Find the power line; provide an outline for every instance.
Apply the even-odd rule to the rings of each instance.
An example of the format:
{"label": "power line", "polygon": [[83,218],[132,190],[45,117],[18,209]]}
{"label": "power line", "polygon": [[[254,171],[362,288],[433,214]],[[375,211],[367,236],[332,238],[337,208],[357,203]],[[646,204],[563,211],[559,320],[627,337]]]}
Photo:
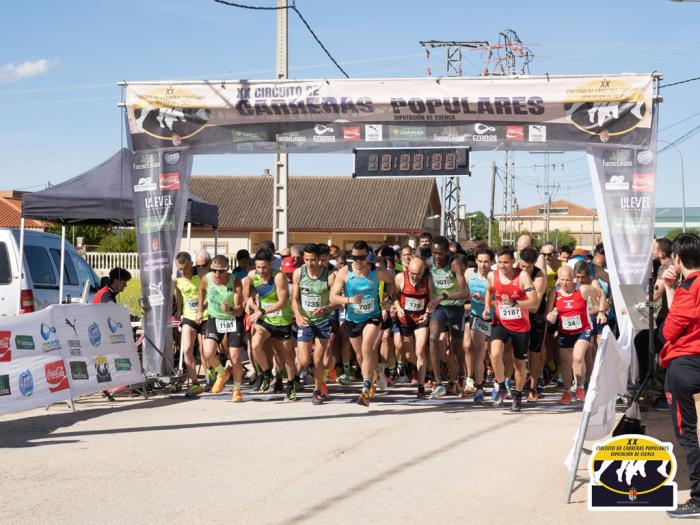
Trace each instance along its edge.
{"label": "power line", "polygon": [[684,80],[668,84],[665,84],[658,87],[662,88],[669,87],[687,83],[695,81],[700,80],[700,77],[693,77],[695,78],[691,78]]}
{"label": "power line", "polygon": [[233,7],[251,10],[275,11],[285,9],[294,11],[319,45],[333,63],[341,72],[346,78],[351,78],[350,77],[331,54],[315,33],[294,3],[292,6],[255,6],[236,3],[223,0],[214,0],[214,2]]}

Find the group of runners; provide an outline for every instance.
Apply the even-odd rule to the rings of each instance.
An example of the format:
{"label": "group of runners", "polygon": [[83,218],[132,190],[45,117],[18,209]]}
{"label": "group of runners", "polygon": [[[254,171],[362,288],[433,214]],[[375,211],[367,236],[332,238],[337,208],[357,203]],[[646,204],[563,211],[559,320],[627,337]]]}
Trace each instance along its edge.
{"label": "group of runners", "polygon": [[[181,349],[191,384],[186,396],[195,398],[207,390],[219,394],[230,379],[233,383],[232,401],[241,402],[243,379],[251,379],[251,392],[283,392],[286,400],[295,401],[305,382],[313,378],[313,404],[321,404],[330,399],[328,384],[335,382],[345,385],[361,382],[357,403],[368,407],[376,391],[396,384],[415,385],[417,398],[473,397],[474,403],[485,403],[485,385],[491,385],[491,402],[498,407],[512,397],[511,411],[520,411],[523,401],[538,402],[547,383],[557,381],[562,389],[559,404],[583,400],[596,349],[597,339],[613,315],[602,247],[593,254],[574,254],[564,247],[558,252],[550,242],[535,250],[530,236],[519,237],[516,247],[504,246],[495,251],[485,245],[467,252],[457,243],[423,233],[418,248],[385,245],[373,250],[365,241],[356,241],[348,253],[322,243],[291,247],[286,258],[276,253],[274,244],[266,240],[252,258],[245,249],[238,252],[234,269],[225,255],[210,258],[206,252],[196,254],[195,260],[185,251],[177,255],[176,297],[181,321]],[[197,340],[206,374],[203,382],[197,376],[194,350]],[[251,369],[247,375],[243,364],[249,360]]]}

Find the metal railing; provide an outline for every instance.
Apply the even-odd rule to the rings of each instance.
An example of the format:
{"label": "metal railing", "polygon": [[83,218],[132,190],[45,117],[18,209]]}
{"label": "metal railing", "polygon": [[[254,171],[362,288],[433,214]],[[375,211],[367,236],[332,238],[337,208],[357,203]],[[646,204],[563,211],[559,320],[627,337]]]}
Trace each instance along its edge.
{"label": "metal railing", "polygon": [[97,274],[107,274],[112,268],[119,267],[130,271],[138,271],[139,268],[138,253],[114,252],[88,252],[83,256]]}

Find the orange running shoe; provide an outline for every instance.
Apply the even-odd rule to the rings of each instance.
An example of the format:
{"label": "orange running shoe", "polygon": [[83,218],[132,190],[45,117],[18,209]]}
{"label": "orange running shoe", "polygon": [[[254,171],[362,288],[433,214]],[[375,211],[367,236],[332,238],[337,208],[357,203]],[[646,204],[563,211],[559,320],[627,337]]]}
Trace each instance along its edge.
{"label": "orange running shoe", "polygon": [[370,398],[374,397],[376,393],[376,387],[374,383],[371,385],[371,389],[369,395]]}
{"label": "orange running shoe", "polygon": [[333,383],[335,383],[337,380],[337,376],[335,368],[331,368],[328,372],[328,382]]}
{"label": "orange running shoe", "polygon": [[322,382],[321,384],[320,391],[322,398],[325,400],[329,399],[329,394],[328,387],[326,382]]}
{"label": "orange running shoe", "polygon": [[243,401],[243,397],[240,388],[236,388],[234,387],[232,395],[232,399],[231,401],[235,403]]}
{"label": "orange running shoe", "polygon": [[223,390],[224,386],[231,375],[229,369],[225,368],[223,373],[219,372],[216,379],[211,391],[212,393],[217,394]]}
{"label": "orange running shoe", "polygon": [[580,402],[584,402],[585,401],[586,393],[583,387],[579,387],[577,388],[576,389],[575,396],[576,400]]}
{"label": "orange running shoe", "polygon": [[559,398],[558,404],[565,405],[569,405],[571,402],[571,396],[570,392],[567,390],[562,393],[562,395],[560,399]]}

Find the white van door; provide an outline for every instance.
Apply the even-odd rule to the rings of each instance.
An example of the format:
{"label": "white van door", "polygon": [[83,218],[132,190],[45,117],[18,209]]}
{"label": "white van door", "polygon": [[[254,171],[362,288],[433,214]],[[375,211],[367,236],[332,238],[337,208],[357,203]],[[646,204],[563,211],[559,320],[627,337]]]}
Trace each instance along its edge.
{"label": "white van door", "polygon": [[51,304],[58,304],[58,280],[51,257],[48,251],[45,247],[40,245],[26,244],[24,248],[24,255],[25,263],[29,268],[29,272],[33,285],[33,289],[35,309],[39,310],[47,307]]}
{"label": "white van door", "polygon": [[0,318],[16,315],[17,311],[17,298],[20,293],[20,285],[19,273],[17,270],[17,263],[13,248],[4,241],[0,241]]}

